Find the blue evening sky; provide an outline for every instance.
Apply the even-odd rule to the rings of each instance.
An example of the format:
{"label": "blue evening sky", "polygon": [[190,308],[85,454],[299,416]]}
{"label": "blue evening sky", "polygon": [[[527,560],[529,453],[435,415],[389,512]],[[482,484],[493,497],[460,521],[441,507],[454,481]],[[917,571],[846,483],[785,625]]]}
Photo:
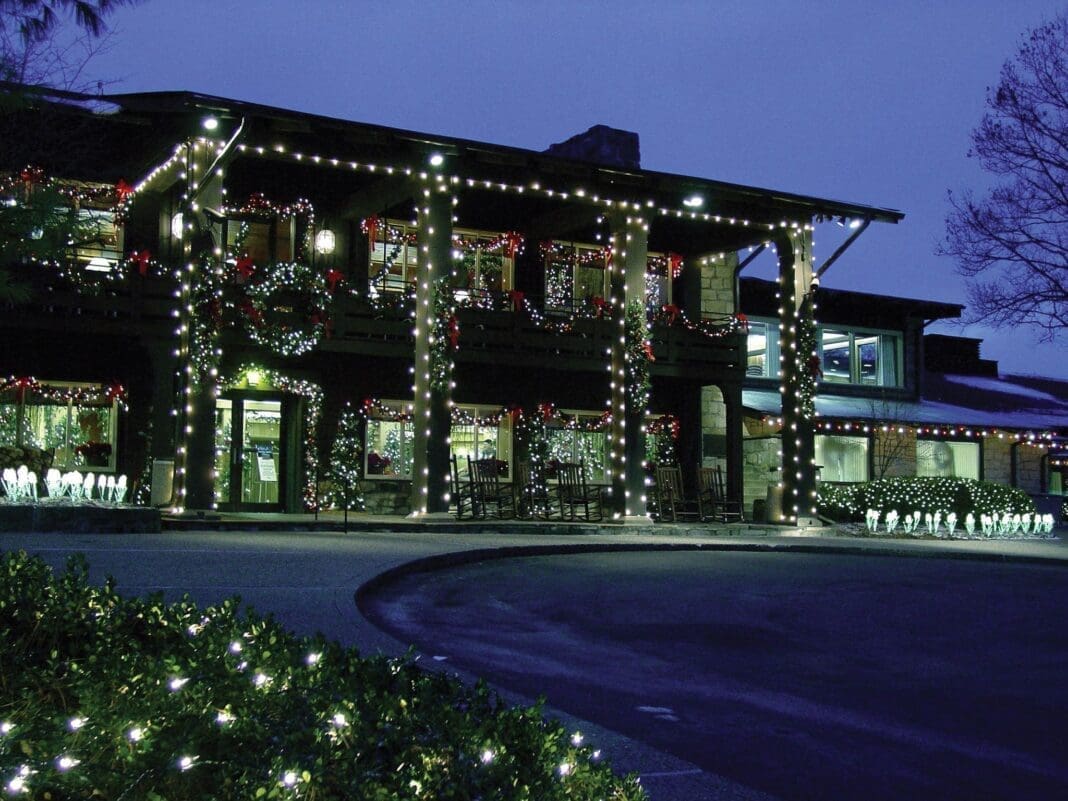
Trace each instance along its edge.
{"label": "blue evening sky", "polygon": [[[900,2],[690,2],[676,1],[548,2],[329,2],[325,0],[150,0],[113,16],[112,48],[89,65],[94,77],[120,80],[110,91],[191,90],[325,115],[540,150],[598,122],[640,133],[643,167],[899,209],[908,215],[901,225],[873,225],[825,276],[824,286],[964,303],[966,288],[951,262],[932,253],[943,232],[947,190],[985,185],[978,164],[966,157],[970,132],[983,115],[985,87],[996,84],[1001,64],[1013,54],[1024,31],[1049,19],[1065,6],[1051,0]],[[936,326],[930,329],[984,338],[983,356],[1000,360],[1002,371],[1068,376],[1068,334],[1054,345],[1037,345],[1032,331]],[[834,225],[816,230],[816,261],[830,254],[841,239]],[[749,269],[770,278],[773,268],[768,260]]]}

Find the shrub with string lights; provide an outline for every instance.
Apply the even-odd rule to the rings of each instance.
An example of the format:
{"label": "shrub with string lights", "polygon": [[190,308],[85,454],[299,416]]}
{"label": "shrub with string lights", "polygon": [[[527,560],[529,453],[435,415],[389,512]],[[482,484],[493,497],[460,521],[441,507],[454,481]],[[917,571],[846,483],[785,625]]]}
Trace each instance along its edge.
{"label": "shrub with string lights", "polygon": [[117,595],[112,579],[101,587],[89,583],[84,559],[74,559],[59,577],[39,558],[10,552],[0,557],[0,642],[5,680],[0,686],[0,784],[10,797],[65,799],[313,798],[322,801],[363,798],[388,800],[459,798],[611,799],[634,801],[646,797],[634,777],[618,778],[578,733],[569,735],[559,723],[543,721],[540,708],[509,708],[482,683],[470,688],[443,674],[422,672],[408,659],[365,658],[321,637],[297,638],[272,620],[242,609],[235,598],[202,609],[187,598],[168,605],[159,594],[130,600]]}
{"label": "shrub with string lights", "polygon": [[847,485],[822,484],[819,488],[818,506],[821,514],[839,520],[862,520],[867,510],[877,511],[884,515],[895,510],[901,514],[919,512],[924,514],[940,512],[944,515],[954,512],[961,521],[970,513],[978,518],[981,514],[1035,514],[1035,502],[1022,490],[991,482],[955,477],[891,477],[862,484]]}

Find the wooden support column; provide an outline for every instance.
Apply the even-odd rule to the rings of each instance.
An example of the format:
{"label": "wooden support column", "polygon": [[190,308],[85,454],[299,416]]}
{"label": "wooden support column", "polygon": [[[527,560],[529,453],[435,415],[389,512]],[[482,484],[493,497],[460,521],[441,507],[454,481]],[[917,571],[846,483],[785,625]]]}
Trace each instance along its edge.
{"label": "wooden support column", "polygon": [[628,373],[625,329],[627,308],[633,301],[641,304],[644,318],[645,284],[648,244],[648,224],[640,217],[619,213],[610,220],[612,259],[610,266],[611,297],[618,314],[617,335],[613,337],[610,358],[613,420],[611,429],[612,475],[612,504],[614,516],[637,522],[648,521],[645,501],[646,491],[643,464],[645,449],[645,408],[635,408],[627,393]]}
{"label": "wooden support column", "polygon": [[721,386],[726,413],[726,493],[729,500],[743,504],[744,468],[742,393],[742,383],[731,383]]}
{"label": "wooden support column", "polygon": [[448,320],[440,321],[442,293],[451,270],[452,228],[452,192],[441,173],[432,171],[419,179],[416,194],[419,217],[418,232],[419,259],[416,292],[413,445],[413,463],[411,501],[412,516],[448,514],[449,464],[451,413],[451,347],[446,347],[444,358],[450,360],[443,380],[435,368],[435,353],[442,354],[440,337],[448,337]]}
{"label": "wooden support column", "polygon": [[782,234],[776,241],[779,265],[780,327],[782,388],[783,518],[780,522],[808,526],[820,525],[816,513],[816,478],[814,451],[814,410],[806,398],[814,386],[816,371],[811,359],[816,358],[814,336],[806,343],[804,327],[813,321],[814,307],[813,297],[812,238],[810,230],[793,229]]}

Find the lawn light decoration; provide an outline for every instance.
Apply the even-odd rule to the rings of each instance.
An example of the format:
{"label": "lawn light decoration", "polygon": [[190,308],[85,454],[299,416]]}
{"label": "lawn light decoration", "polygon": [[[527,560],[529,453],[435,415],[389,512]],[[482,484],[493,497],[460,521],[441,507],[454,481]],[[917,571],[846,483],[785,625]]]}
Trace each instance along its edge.
{"label": "lawn light decoration", "polygon": [[[1046,538],[1051,537],[1055,521],[1052,514],[1036,514],[1005,511],[988,514],[984,513],[978,517],[980,533],[976,534],[976,516],[970,512],[965,516],[963,538],[968,539],[978,538],[1001,539],[1032,537]],[[957,533],[958,516],[954,511],[944,515],[939,511],[923,513],[917,511],[904,515],[902,532],[912,536],[921,536],[921,523],[925,528],[928,536],[936,537],[961,538]],[[871,534],[879,534],[880,510],[868,509],[865,515],[865,526]],[[884,533],[892,536],[897,529],[898,515],[897,509],[886,513]]]}
{"label": "lawn light decoration", "polygon": [[[95,475],[91,472],[84,475],[76,470],[61,474],[58,469],[50,468],[44,480],[48,500],[68,498],[75,503],[97,501],[109,504],[122,504],[127,494],[127,479],[125,475],[118,476],[101,474]],[[9,502],[35,503],[39,501],[36,474],[22,464],[18,469],[6,468],[0,476],[0,484]]]}

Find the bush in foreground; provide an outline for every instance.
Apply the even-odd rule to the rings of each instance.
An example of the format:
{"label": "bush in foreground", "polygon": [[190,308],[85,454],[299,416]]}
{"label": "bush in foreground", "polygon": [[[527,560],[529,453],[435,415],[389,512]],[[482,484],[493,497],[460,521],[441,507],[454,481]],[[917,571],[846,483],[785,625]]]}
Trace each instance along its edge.
{"label": "bush in foreground", "polygon": [[543,721],[539,708],[510,708],[482,684],[470,688],[449,677],[423,672],[406,660],[368,659],[321,638],[296,638],[271,619],[240,610],[237,598],[203,610],[187,599],[167,605],[159,595],[143,599],[120,598],[111,580],[102,587],[90,585],[84,560],[73,559],[59,577],[38,558],[10,552],[0,558],[0,793],[46,799],[292,799],[642,799],[645,795],[633,778],[618,778],[577,735],[569,736],[558,723]]}
{"label": "bush in foreground", "polygon": [[891,510],[896,510],[902,515],[919,511],[923,513],[955,513],[962,521],[970,512],[977,518],[984,514],[1005,513],[1024,514],[1037,512],[1034,501],[1022,490],[991,482],[949,477],[892,477],[860,484],[841,485],[825,484],[819,487],[818,503],[819,513],[840,522],[862,521],[867,510],[876,510],[884,515]]}

